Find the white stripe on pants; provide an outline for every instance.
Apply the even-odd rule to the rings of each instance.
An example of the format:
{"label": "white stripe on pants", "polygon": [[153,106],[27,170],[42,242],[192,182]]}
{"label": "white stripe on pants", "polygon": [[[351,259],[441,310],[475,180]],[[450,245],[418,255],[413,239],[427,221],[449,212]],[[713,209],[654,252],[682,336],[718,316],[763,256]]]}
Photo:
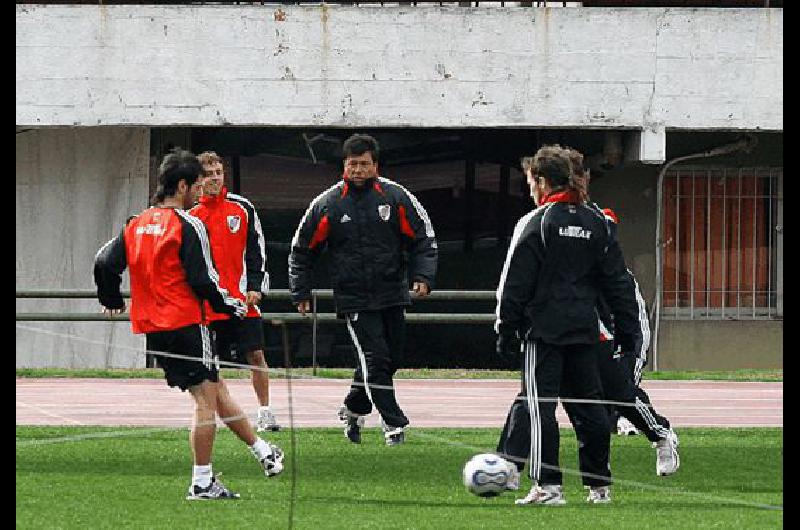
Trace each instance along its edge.
{"label": "white stripe on pants", "polygon": [[201,324],[199,325],[201,336],[202,348],[203,350],[202,355],[203,365],[208,369],[212,369],[213,351],[209,331],[207,326]]}
{"label": "white stripe on pants", "polygon": [[531,424],[530,433],[531,437],[529,474],[531,479],[536,482],[540,481],[541,473],[541,421],[538,403],[538,397],[535,378],[536,356],[536,349],[535,342],[529,342],[525,341],[523,345],[525,353],[525,379],[527,399]]}
{"label": "white stripe on pants", "polygon": [[374,401],[372,397],[368,382],[368,375],[366,358],[351,322],[351,318],[349,314],[346,317],[346,323],[350,334],[357,351],[362,371],[362,376],[367,396],[371,403],[375,405]]}

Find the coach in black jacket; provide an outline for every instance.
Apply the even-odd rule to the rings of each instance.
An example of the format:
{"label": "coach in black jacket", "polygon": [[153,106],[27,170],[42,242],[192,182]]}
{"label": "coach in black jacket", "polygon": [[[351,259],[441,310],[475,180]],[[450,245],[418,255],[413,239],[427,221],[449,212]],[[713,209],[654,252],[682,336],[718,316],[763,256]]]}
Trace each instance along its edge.
{"label": "coach in black jacket", "polygon": [[360,443],[360,429],[373,404],[381,414],[387,446],[402,443],[408,420],[396,401],[392,380],[404,347],[405,306],[410,304],[407,261],[410,265],[414,294],[425,297],[433,286],[436,271],[437,247],[434,231],[427,213],[417,199],[399,184],[378,176],[378,143],[370,136],[356,133],[343,144],[344,170],[343,179],[314,199],[303,217],[292,241],[289,263],[289,276],[292,299],[302,314],[309,312],[314,264],[321,251],[326,250],[330,253],[330,272],[337,314],[345,319],[358,356],[353,384],[339,412],[340,419],[345,423],[345,434],[353,443]]}
{"label": "coach in black jacket", "polygon": [[[526,170],[533,198],[539,206],[516,224],[498,287],[495,330],[498,334],[497,352],[509,353],[514,336],[521,338],[525,360],[523,376],[531,419],[531,437],[530,474],[533,484],[530,494],[517,504],[563,504],[562,477],[558,462],[559,434],[555,413],[557,398],[563,396],[585,400],[603,400],[594,346],[600,337],[597,303],[601,294],[616,315],[617,342],[629,346],[638,331],[638,309],[622,254],[601,214],[586,205],[581,183],[573,177],[569,156],[560,146],[544,146],[535,155]],[[606,411],[602,405],[588,402],[574,408],[574,425],[579,442],[579,461],[584,485],[590,488],[590,502],[610,501],[609,435]]]}

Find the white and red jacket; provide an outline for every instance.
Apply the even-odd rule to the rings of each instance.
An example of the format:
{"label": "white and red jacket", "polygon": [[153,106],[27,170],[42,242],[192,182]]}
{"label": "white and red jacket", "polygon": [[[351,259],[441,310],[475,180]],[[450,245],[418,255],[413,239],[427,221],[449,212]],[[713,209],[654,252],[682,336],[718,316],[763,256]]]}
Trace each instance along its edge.
{"label": "white and red jacket", "polygon": [[[203,195],[199,203],[188,212],[200,219],[208,231],[213,259],[220,276],[220,286],[228,290],[230,295],[245,301],[245,292],[252,291],[267,294],[269,289],[269,276],[266,269],[265,241],[261,224],[253,204],[242,196],[230,193],[223,187],[217,196]],[[215,312],[208,306],[206,306],[208,320],[221,320],[230,318],[229,315]],[[245,317],[260,317],[262,311],[256,306],[250,306]]]}

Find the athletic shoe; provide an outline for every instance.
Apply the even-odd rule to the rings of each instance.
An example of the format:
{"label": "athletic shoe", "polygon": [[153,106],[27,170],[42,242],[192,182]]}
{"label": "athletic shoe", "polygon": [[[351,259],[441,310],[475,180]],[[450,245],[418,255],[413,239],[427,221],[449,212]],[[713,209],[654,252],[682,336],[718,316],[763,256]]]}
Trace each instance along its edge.
{"label": "athletic shoe", "polygon": [[589,494],[586,500],[591,503],[597,504],[610,503],[611,501],[610,490],[610,486],[602,486],[598,487],[589,487]]}
{"label": "athletic shoe", "polygon": [[385,442],[387,446],[393,446],[398,445],[404,443],[405,437],[404,431],[404,427],[399,427],[393,428],[384,426],[384,432]]}
{"label": "athletic shoe", "polygon": [[562,505],[566,504],[561,485],[548,485],[540,486],[534,485],[528,495],[524,498],[515,500],[515,504],[520,505],[536,504],[543,505]]}
{"label": "athletic shoe", "polygon": [[519,490],[520,484],[520,473],[517,467],[514,463],[508,462],[509,475],[506,483],[505,490],[515,491]]}
{"label": "athletic shoe", "polygon": [[231,499],[240,499],[240,494],[229,491],[216,476],[212,476],[209,486],[204,488],[194,484],[190,486],[186,500],[208,500]]}
{"label": "athletic shoe", "polygon": [[277,475],[281,473],[283,469],[283,457],[284,459],[283,451],[277,446],[268,442],[267,444],[271,450],[271,454],[268,455],[260,460],[261,465],[265,472],[265,476],[269,477]]}
{"label": "athletic shoe", "polygon": [[256,428],[257,432],[274,431],[280,431],[280,425],[278,424],[274,415],[269,408],[261,407],[259,409],[256,424]]}
{"label": "athletic shoe", "polygon": [[627,418],[620,416],[617,422],[617,434],[621,436],[637,435],[639,432],[637,429]]}
{"label": "athletic shoe", "polygon": [[361,444],[361,427],[363,427],[365,420],[364,416],[361,416],[353,413],[344,405],[339,408],[338,415],[339,419],[345,423],[344,434],[352,443]]}
{"label": "athletic shoe", "polygon": [[675,473],[678,469],[680,464],[679,455],[677,449],[679,442],[676,434],[671,428],[666,437],[658,442],[653,443],[653,447],[656,448],[657,455],[656,468],[657,475],[662,476],[666,476]]}

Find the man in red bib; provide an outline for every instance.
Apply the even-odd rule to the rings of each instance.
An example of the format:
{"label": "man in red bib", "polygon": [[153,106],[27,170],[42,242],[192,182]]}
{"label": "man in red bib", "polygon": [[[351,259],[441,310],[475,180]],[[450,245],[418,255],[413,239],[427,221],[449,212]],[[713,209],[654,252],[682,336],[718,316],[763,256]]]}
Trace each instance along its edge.
{"label": "man in red bib", "polygon": [[283,452],[257,436],[236,402],[232,399],[218,370],[219,366],[204,314],[203,299],[215,310],[240,320],[246,313],[246,305],[219,286],[219,276],[212,261],[207,233],[201,222],[184,211],[191,203],[191,189],[203,170],[194,153],[177,150],[165,156],[159,168],[159,185],[154,198],[154,206],[129,220],[122,233],[102,246],[95,257],[94,276],[100,302],[106,314],[120,314],[126,309],[120,290],[123,270],[128,267],[130,274],[131,296],[130,318],[133,332],[146,334],[148,351],[154,352],[159,365],[164,371],[168,385],[189,391],[195,403],[194,421],[190,437],[194,466],[187,500],[239,498],[238,494],[231,492],[213,475],[211,460],[218,416],[248,446],[268,477],[282,472]]}

